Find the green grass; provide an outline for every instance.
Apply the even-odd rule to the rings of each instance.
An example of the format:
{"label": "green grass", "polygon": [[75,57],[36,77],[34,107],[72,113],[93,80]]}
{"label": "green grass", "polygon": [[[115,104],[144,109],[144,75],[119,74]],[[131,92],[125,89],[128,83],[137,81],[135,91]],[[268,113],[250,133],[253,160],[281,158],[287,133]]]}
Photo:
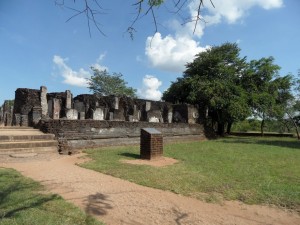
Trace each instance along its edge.
{"label": "green grass", "polygon": [[134,165],[121,163],[119,159],[132,159],[139,158],[139,147],[128,147],[106,148],[103,150],[88,150],[87,152],[94,160],[82,165],[84,167],[127,180],[143,185],[165,190],[168,190],[185,195],[194,197],[208,201],[237,200],[250,204],[272,204],[296,210],[300,212],[300,142],[295,139],[289,138],[282,138],[230,137],[211,141],[174,144],[168,145],[164,147],[164,156],[171,157],[179,160],[179,163],[167,167],[159,168],[143,165]]}
{"label": "green grass", "polygon": [[62,198],[57,195],[49,194],[42,194],[43,189],[40,184],[22,176],[14,170],[0,168],[0,225],[45,225],[98,225],[102,224],[86,214],[78,208],[69,203],[65,202]]}

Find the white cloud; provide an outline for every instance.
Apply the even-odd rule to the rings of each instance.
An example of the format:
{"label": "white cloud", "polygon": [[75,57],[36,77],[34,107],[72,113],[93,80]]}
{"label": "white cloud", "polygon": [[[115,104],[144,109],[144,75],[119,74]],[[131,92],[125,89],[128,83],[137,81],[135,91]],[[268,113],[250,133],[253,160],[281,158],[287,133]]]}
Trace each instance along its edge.
{"label": "white cloud", "polygon": [[[192,61],[195,55],[205,50],[210,46],[201,47],[200,42],[195,40],[201,38],[204,33],[205,26],[208,26],[220,23],[224,21],[231,24],[243,19],[247,15],[249,10],[254,7],[260,7],[266,10],[269,10],[275,8],[279,8],[283,6],[283,0],[230,0],[226,1],[222,0],[214,0],[213,2],[215,7],[212,6],[209,1],[206,2],[205,7],[204,14],[200,15],[206,22],[206,24],[200,21],[198,22],[196,30],[194,22],[187,23],[182,25],[176,20],[169,21],[167,25],[176,32],[174,35],[168,35],[164,37],[158,32],[154,36],[148,37],[146,41],[145,54],[151,66],[163,70],[175,72],[183,72],[185,68],[185,64]],[[191,18],[196,18],[199,0],[194,0],[189,3],[188,8],[188,12]]]}
{"label": "white cloud", "polygon": [[154,76],[150,75],[146,75],[143,79],[143,86],[141,90],[139,90],[139,94],[142,98],[146,99],[153,100],[157,101],[161,99],[162,95],[161,91],[159,91],[159,88],[162,84],[163,83]]}
{"label": "white cloud", "polygon": [[[53,62],[58,70],[59,75],[64,78],[63,83],[68,84],[73,86],[84,87],[88,87],[87,81],[86,79],[91,77],[91,72],[82,68],[81,68],[77,71],[74,70],[69,66],[67,64],[68,59],[64,59],[60,56],[56,55],[54,55],[53,60]],[[101,54],[94,64],[90,65],[93,67],[100,70],[108,70],[108,68],[100,64],[101,60],[105,57],[105,54]]]}
{"label": "white cloud", "polygon": [[[241,0],[232,0],[228,1],[220,0],[214,0],[213,2],[215,7],[208,3],[205,5],[208,10],[209,13],[206,15],[202,15],[204,18],[208,23],[207,25],[219,23],[223,20],[224,18],[226,22],[231,23],[235,23],[246,15],[247,15],[248,11],[249,10],[254,7],[260,7],[266,10],[274,9],[275,8],[279,8],[283,6],[283,0]],[[193,9],[197,9],[194,7],[190,7],[191,12],[192,10]]]}
{"label": "white cloud", "polygon": [[160,33],[156,33],[153,37],[148,37],[147,40],[145,53],[150,63],[153,67],[158,68],[164,70],[175,72],[183,72],[187,62],[191,62],[196,54],[205,50],[205,48],[201,47],[199,43],[187,36],[182,36],[174,37],[170,35],[163,38]]}
{"label": "white cloud", "polygon": [[79,69],[79,71],[75,71],[70,68],[66,63],[67,59],[63,59],[63,58],[57,55],[56,54],[53,58],[53,62],[57,67],[61,76],[64,78],[63,83],[65,83],[73,86],[84,87],[88,87],[86,78],[88,78],[91,76],[90,72],[85,70],[82,68]]}

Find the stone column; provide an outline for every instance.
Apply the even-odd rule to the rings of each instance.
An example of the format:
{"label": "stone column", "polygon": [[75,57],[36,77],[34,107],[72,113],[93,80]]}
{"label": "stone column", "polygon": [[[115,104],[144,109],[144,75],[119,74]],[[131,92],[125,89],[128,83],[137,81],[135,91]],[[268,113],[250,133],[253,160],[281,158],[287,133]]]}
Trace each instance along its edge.
{"label": "stone column", "polygon": [[52,105],[53,109],[52,108],[53,115],[53,119],[59,119],[60,117],[60,111],[61,109],[60,100],[55,98],[53,100],[53,107]]}
{"label": "stone column", "polygon": [[72,94],[70,90],[66,90],[65,94],[66,92],[66,107],[65,105],[66,109],[71,109],[72,107]]}
{"label": "stone column", "polygon": [[48,110],[47,95],[47,87],[43,86],[41,86],[40,89],[40,96],[41,104],[42,112],[42,116],[47,116],[48,114]]}

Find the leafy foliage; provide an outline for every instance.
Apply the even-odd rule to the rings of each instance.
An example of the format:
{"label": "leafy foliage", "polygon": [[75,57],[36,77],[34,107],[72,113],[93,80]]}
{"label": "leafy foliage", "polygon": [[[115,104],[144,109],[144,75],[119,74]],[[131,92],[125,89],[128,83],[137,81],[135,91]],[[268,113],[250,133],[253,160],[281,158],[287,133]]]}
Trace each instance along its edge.
{"label": "leafy foliage", "polygon": [[213,47],[204,52],[198,54],[193,62],[186,65],[186,70],[183,77],[178,79],[171,86],[163,95],[163,100],[175,102],[178,100],[181,102],[188,102],[194,104],[199,104],[203,108],[207,109],[213,122],[217,122],[219,134],[224,134],[224,124],[230,124],[235,121],[245,119],[250,113],[250,109],[248,106],[248,95],[241,85],[241,78],[247,66],[246,59],[239,56],[240,50],[237,45],[238,44],[226,43],[220,46]]}
{"label": "leafy foliage", "polygon": [[105,70],[101,71],[95,68],[92,68],[94,74],[88,81],[89,89],[94,92],[92,93],[98,94],[102,96],[112,95],[119,96],[136,97],[136,89],[130,88],[132,87],[127,87],[127,84],[122,77],[123,76],[121,73],[117,73],[109,74],[107,70]]}
{"label": "leafy foliage", "polygon": [[259,117],[261,120],[261,130],[262,136],[264,129],[266,120],[282,118],[285,113],[285,109],[289,100],[292,99],[291,91],[292,81],[292,76],[289,75],[281,77],[280,78],[279,73],[280,67],[274,63],[274,57],[269,57],[267,58],[262,58],[258,60],[253,60],[249,63],[249,67],[243,77],[242,82],[244,88],[249,94],[249,103],[251,107],[253,115]]}

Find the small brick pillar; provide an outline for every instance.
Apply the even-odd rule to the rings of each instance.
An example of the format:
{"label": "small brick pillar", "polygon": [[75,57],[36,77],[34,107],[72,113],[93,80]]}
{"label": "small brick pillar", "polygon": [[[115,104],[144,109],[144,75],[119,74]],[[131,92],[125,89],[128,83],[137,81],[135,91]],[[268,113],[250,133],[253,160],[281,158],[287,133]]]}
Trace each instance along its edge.
{"label": "small brick pillar", "polygon": [[143,128],[142,130],[141,128],[140,147],[140,153],[141,159],[145,159],[150,160],[158,158],[163,156],[163,136],[161,132],[153,128]]}

